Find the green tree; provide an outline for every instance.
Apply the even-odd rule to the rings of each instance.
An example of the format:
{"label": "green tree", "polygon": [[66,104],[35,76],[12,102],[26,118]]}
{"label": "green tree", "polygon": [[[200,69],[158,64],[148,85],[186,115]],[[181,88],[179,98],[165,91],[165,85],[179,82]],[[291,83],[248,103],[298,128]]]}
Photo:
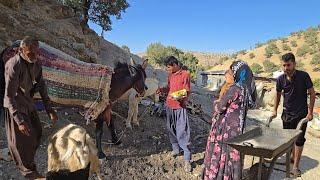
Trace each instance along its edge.
{"label": "green tree", "polygon": [[250,53],[249,56],[250,59],[252,59],[256,56],[255,55],[254,53]]}
{"label": "green tree", "polygon": [[304,45],[297,49],[297,56],[301,57],[304,56],[311,51],[310,47],[308,45],[304,44]]}
{"label": "green tree", "polygon": [[255,46],[255,48],[259,48],[259,47],[263,46],[263,43],[256,43]]}
{"label": "green tree", "polygon": [[148,59],[149,59],[151,63],[156,64],[163,64],[164,60],[168,55],[166,47],[160,43],[151,43],[147,48],[146,55]]}
{"label": "green tree", "polygon": [[193,54],[188,52],[186,53],[179,49],[173,46],[165,46],[160,43],[152,43],[147,47],[146,56],[150,61],[150,62],[154,64],[163,65],[165,59],[169,56],[175,56],[182,64],[182,65],[187,67],[191,74],[192,78],[195,78],[197,70],[203,67],[198,66],[198,60]]}
{"label": "green tree", "polygon": [[297,42],[293,40],[293,41],[290,42],[291,46],[293,47],[297,47]]}
{"label": "green tree", "polygon": [[315,89],[320,90],[320,78],[315,78],[317,79],[314,79],[313,83],[315,88]]}
{"label": "green tree", "polygon": [[300,61],[296,61],[296,68],[299,70],[305,70],[304,65],[305,64]]}
{"label": "green tree", "polygon": [[233,53],[231,56],[231,59],[237,59],[238,54],[237,53]]}
{"label": "green tree", "polygon": [[278,66],[269,60],[265,60],[263,63],[264,70],[267,72],[271,72],[270,73],[277,71],[279,69]]}
{"label": "green tree", "polygon": [[112,29],[111,26],[112,22],[111,21],[111,17],[113,16],[117,18],[115,19],[121,19],[121,13],[126,11],[125,10],[130,6],[126,0],[57,0],[62,4],[71,7],[82,19],[81,23],[82,27],[88,27],[88,22],[89,20],[93,22],[102,27],[103,31],[108,31]]}
{"label": "green tree", "polygon": [[268,59],[269,58],[274,54],[279,54],[280,52],[276,44],[274,43],[269,43],[265,49],[265,55]]}
{"label": "green tree", "polygon": [[291,51],[291,49],[287,44],[283,44],[282,47],[283,50],[286,51]]}
{"label": "green tree", "polygon": [[320,63],[320,54],[314,54],[312,60],[311,59],[311,64],[315,65],[319,65]]}
{"label": "green tree", "polygon": [[282,38],[281,39],[282,43],[287,43],[288,42],[288,38],[286,37]]}
{"label": "green tree", "polygon": [[258,74],[262,72],[263,72],[263,67],[257,63],[253,63],[251,66],[251,69],[254,73]]}
{"label": "green tree", "polygon": [[130,48],[128,46],[124,45],[120,47],[122,48],[122,49],[129,53],[130,53]]}
{"label": "green tree", "polygon": [[246,50],[242,50],[237,53],[240,54],[244,55],[248,52]]}
{"label": "green tree", "polygon": [[317,30],[318,29],[314,28],[310,27],[312,28],[308,28],[303,34],[307,44],[311,46],[315,45],[316,44],[318,39],[317,35],[318,33],[317,34]]}

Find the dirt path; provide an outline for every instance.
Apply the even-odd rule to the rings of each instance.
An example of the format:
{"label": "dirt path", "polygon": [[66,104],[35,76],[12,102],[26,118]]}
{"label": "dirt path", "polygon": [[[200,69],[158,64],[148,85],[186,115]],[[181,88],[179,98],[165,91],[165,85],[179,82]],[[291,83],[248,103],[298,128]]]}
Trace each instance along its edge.
{"label": "dirt path", "polygon": [[[122,139],[122,144],[117,146],[105,144],[105,150],[108,156],[108,160],[104,164],[105,174],[108,179],[199,179],[199,176],[203,157],[204,145],[207,137],[195,139],[192,138],[193,164],[194,169],[192,173],[185,173],[183,169],[183,156],[175,158],[169,156],[171,149],[165,126],[165,120],[161,118],[145,115],[140,122],[140,127],[134,127],[132,131],[124,128],[124,121],[114,116],[117,131],[120,135],[123,133]],[[51,129],[43,129],[43,136],[41,145],[36,156],[36,161],[39,171],[44,174],[47,166],[47,155],[46,151],[47,145],[47,138],[60,128],[71,122],[79,124],[86,128],[93,138],[94,126],[85,126],[85,122],[79,120],[83,118],[77,113],[79,109],[73,109],[60,109],[58,115],[61,120],[57,123],[55,127]],[[16,169],[12,162],[1,161],[0,179],[23,179]],[[191,119],[192,137],[195,137],[200,134],[204,134],[208,132],[209,128],[203,121]],[[1,128],[0,148],[5,148],[6,144],[5,139],[4,129]],[[123,111],[116,111],[121,115],[126,117],[126,112],[127,106],[119,104],[114,109],[123,109]],[[105,131],[103,142],[107,143],[110,138],[107,127]],[[43,122],[50,122],[44,112],[40,112],[40,117]],[[140,114],[144,111],[145,107],[140,107]]]}
{"label": "dirt path", "polygon": [[[145,115],[140,122],[140,127],[136,127],[132,130],[125,129],[124,121],[115,116],[113,117],[119,134],[123,134],[122,139],[122,144],[117,146],[105,144],[105,150],[108,156],[108,160],[104,163],[105,175],[107,179],[170,179],[193,180],[200,179],[201,165],[203,161],[203,154],[206,142],[206,136],[210,128],[207,124],[200,120],[191,118],[191,130],[193,158],[193,173],[185,173],[183,169],[183,156],[175,158],[169,156],[171,149],[165,126],[165,120],[162,118]],[[36,155],[36,160],[38,168],[41,173],[45,174],[47,165],[47,155],[46,151],[47,145],[47,138],[60,128],[72,122],[79,124],[86,128],[93,138],[94,125],[86,126],[78,112],[78,109],[68,109],[59,109],[60,122],[53,129],[44,129],[42,143]],[[302,179],[316,179],[320,177],[320,168],[319,164],[320,158],[319,154],[320,150],[320,143],[319,138],[314,138],[307,133],[307,139],[301,163],[301,169],[303,173]],[[0,161],[0,179],[23,179],[16,169],[12,162]],[[121,116],[126,117],[127,106],[123,104],[117,104],[115,109]],[[4,148],[6,144],[4,129],[0,127],[0,148]],[[279,171],[275,171],[270,178],[276,180],[285,178],[285,173]],[[108,143],[110,136],[106,127],[103,142]],[[44,112],[40,112],[40,117],[43,122],[49,122]],[[142,105],[139,109],[141,115],[145,108]],[[247,164],[251,162],[251,157],[246,157]],[[278,126],[278,121],[272,126]],[[203,137],[199,137],[199,135],[206,135]],[[311,131],[310,127],[307,131]],[[276,167],[281,169],[282,167]]]}

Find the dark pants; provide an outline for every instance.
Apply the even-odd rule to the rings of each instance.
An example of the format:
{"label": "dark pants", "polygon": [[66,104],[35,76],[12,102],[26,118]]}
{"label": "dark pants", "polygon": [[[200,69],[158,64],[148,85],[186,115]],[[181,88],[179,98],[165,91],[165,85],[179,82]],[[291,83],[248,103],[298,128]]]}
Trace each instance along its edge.
{"label": "dark pants", "polygon": [[23,176],[28,177],[34,175],[33,173],[36,173],[36,166],[34,160],[35,155],[38,147],[39,146],[42,133],[42,129],[40,121],[37,112],[32,112],[27,115],[23,115],[25,121],[28,125],[30,129],[29,136],[24,135],[19,129],[17,124],[12,117],[7,109],[5,109],[5,124],[6,132],[8,143],[8,148],[13,160],[18,167]]}
{"label": "dark pants", "polygon": [[[307,116],[307,113],[303,113],[300,115],[293,115],[283,112],[281,117],[283,122],[283,129],[296,129],[299,122]],[[306,123],[302,125],[300,130],[302,130],[302,131],[298,137],[296,141],[296,146],[303,146],[305,142],[306,141],[305,136],[307,125],[307,123]]]}
{"label": "dark pants", "polygon": [[190,161],[191,159],[191,152],[189,148],[190,144],[190,129],[189,120],[187,114],[187,110],[184,108],[176,109],[172,109],[168,107],[166,109],[167,122],[167,126],[169,133],[169,138],[172,145],[172,148],[175,153],[179,153],[180,152],[180,148],[183,150],[184,154],[184,160],[186,161]]}

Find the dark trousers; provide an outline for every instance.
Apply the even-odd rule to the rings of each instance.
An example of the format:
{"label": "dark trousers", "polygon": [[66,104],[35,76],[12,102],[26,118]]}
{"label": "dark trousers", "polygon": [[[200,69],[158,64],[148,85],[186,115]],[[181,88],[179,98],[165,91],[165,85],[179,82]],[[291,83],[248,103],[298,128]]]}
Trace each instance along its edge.
{"label": "dark trousers", "polygon": [[184,160],[186,161],[190,161],[191,159],[191,152],[189,147],[191,143],[190,142],[190,128],[189,121],[187,113],[187,110],[184,108],[176,109],[172,109],[168,107],[166,109],[167,124],[167,128],[169,132],[169,138],[172,145],[172,148],[175,153],[179,153],[180,152],[180,148],[183,150],[184,154]]}
{"label": "dark trousers", "polygon": [[8,148],[13,160],[19,169],[23,176],[28,177],[33,175],[33,173],[36,173],[36,166],[34,160],[35,155],[38,147],[39,146],[42,133],[42,129],[40,120],[38,116],[37,112],[32,112],[27,115],[23,115],[25,121],[28,125],[30,129],[29,136],[24,135],[19,129],[17,124],[10,114],[8,109],[5,109],[5,124],[6,132],[8,143]]}
{"label": "dark trousers", "polygon": [[[305,113],[298,114],[298,113],[294,115],[289,114],[285,112],[283,112],[281,117],[283,122],[283,129],[296,129],[300,121],[307,116],[307,112]],[[295,146],[303,146],[306,140],[305,137],[305,135],[307,127],[307,123],[306,123],[304,124],[303,124],[300,130],[302,130],[302,131],[298,137],[295,144],[297,145]]]}

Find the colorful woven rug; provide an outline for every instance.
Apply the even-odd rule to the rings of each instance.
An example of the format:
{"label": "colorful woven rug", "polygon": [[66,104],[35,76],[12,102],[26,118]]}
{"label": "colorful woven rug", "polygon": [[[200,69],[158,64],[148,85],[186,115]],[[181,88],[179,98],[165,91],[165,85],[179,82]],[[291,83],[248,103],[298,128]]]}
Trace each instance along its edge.
{"label": "colorful woven rug", "polygon": [[[75,106],[80,106],[86,108],[85,120],[95,120],[105,109],[109,102],[109,93],[113,69],[107,65],[95,64],[83,62],[67,54],[44,43],[40,42],[39,62],[41,63],[43,70],[43,76],[46,82],[49,96],[52,102],[62,105]],[[5,61],[12,57],[17,53],[20,42],[16,41],[2,56]],[[36,94],[35,98],[39,98],[40,96]]]}

